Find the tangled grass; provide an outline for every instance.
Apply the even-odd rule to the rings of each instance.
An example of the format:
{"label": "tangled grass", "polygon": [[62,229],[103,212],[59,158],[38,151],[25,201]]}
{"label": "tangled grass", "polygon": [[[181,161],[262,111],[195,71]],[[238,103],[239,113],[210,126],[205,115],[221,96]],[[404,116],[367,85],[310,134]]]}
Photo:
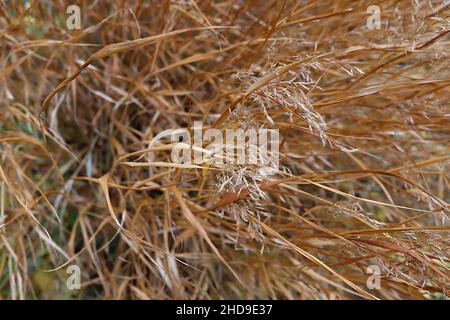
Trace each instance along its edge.
{"label": "tangled grass", "polygon": [[[140,1],[80,1],[82,29],[69,31],[66,27],[68,1],[0,1],[0,201],[0,298],[7,299],[242,299],[442,299],[449,295],[450,262],[449,211],[450,34],[448,1],[375,0],[312,1],[308,0]],[[194,121],[201,121],[209,128],[277,128],[280,133],[280,166],[220,165],[210,162],[195,166],[172,163],[170,155],[174,145],[165,139],[153,146],[152,139],[166,129],[191,128]],[[66,285],[68,265],[80,266],[82,283],[81,290],[69,290]],[[381,29],[370,30],[367,24],[369,4],[381,7]],[[369,290],[367,268],[374,265],[381,269],[381,288]]]}

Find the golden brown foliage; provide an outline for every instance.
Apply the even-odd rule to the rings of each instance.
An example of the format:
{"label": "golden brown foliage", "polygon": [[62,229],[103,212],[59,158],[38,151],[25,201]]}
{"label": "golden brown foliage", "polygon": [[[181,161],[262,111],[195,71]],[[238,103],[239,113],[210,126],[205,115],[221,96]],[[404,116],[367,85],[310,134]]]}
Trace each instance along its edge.
{"label": "golden brown foliage", "polygon": [[[449,294],[449,162],[450,40],[449,5],[441,1],[380,0],[376,1],[238,0],[206,1],[189,0],[80,2],[82,30],[66,30],[66,1],[0,1],[0,193],[0,298],[205,299],[217,298],[276,299],[405,299],[443,298]],[[166,129],[191,128],[196,119],[213,128],[268,127],[281,130],[280,167],[275,176],[252,166],[216,166],[210,163],[194,166],[171,163],[172,144],[164,138],[157,146],[150,141]],[[67,266],[77,264],[82,272],[82,289],[73,291],[66,289]],[[381,7],[381,29],[370,30],[367,25],[369,4]],[[381,289],[367,289],[368,267],[374,265],[381,267]]]}

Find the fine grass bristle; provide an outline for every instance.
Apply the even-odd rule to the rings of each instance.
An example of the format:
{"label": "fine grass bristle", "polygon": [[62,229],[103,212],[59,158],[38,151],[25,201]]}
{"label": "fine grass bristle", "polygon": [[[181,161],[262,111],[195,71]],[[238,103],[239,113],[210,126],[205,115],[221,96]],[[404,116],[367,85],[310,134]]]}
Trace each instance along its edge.
{"label": "fine grass bristle", "polygon": [[[450,194],[449,190],[450,138],[450,3],[441,0],[317,1],[310,0],[206,1],[201,0],[115,1],[1,1],[0,11],[0,299],[446,299],[450,293]],[[217,132],[224,136],[231,129],[279,131],[279,149],[268,152],[246,141],[258,163],[235,163],[228,156],[229,145],[195,144],[194,135],[201,121],[201,132]],[[79,5],[81,28],[70,30],[68,5]],[[201,162],[174,162],[174,152],[206,155]],[[76,266],[81,274],[80,288],[70,287],[71,266]],[[189,133],[188,140],[172,141],[171,134]]]}

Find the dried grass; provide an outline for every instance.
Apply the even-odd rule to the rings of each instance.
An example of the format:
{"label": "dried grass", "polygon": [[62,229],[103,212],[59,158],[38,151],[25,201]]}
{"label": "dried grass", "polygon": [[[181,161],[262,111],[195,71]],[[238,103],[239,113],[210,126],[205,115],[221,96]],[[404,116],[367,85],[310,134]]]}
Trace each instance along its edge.
{"label": "dried grass", "polygon": [[[449,295],[450,240],[449,235],[450,38],[449,7],[440,1],[379,0],[373,2],[381,7],[382,29],[370,31],[366,26],[368,2],[351,0],[331,1],[180,1],[97,1],[81,3],[83,30],[68,31],[65,26],[66,4],[62,1],[0,1],[0,157],[0,299],[66,298],[135,299],[406,299],[444,298]],[[172,163],[170,153],[174,146],[165,138],[156,146],[150,141],[166,129],[191,128],[195,119],[222,131],[238,127],[279,129],[282,139],[280,148],[281,166],[219,165],[212,161],[193,165]],[[76,263],[82,270],[82,290],[66,289],[66,266]],[[367,289],[367,268],[373,264],[381,267],[381,289]]]}

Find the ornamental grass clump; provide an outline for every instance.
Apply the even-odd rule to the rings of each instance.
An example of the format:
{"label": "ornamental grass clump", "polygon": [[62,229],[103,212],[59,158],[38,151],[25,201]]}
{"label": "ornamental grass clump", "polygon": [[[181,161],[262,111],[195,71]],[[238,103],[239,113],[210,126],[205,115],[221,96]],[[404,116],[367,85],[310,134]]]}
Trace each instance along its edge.
{"label": "ornamental grass clump", "polygon": [[[0,9],[0,299],[444,299],[449,296],[450,260],[449,182],[450,138],[450,3],[441,0],[241,1],[113,1],[2,1]],[[228,132],[245,132],[231,141],[224,140]],[[253,132],[270,132],[274,140]],[[204,139],[197,142],[194,135],[200,131]],[[245,156],[241,162],[234,156],[241,151]]]}

